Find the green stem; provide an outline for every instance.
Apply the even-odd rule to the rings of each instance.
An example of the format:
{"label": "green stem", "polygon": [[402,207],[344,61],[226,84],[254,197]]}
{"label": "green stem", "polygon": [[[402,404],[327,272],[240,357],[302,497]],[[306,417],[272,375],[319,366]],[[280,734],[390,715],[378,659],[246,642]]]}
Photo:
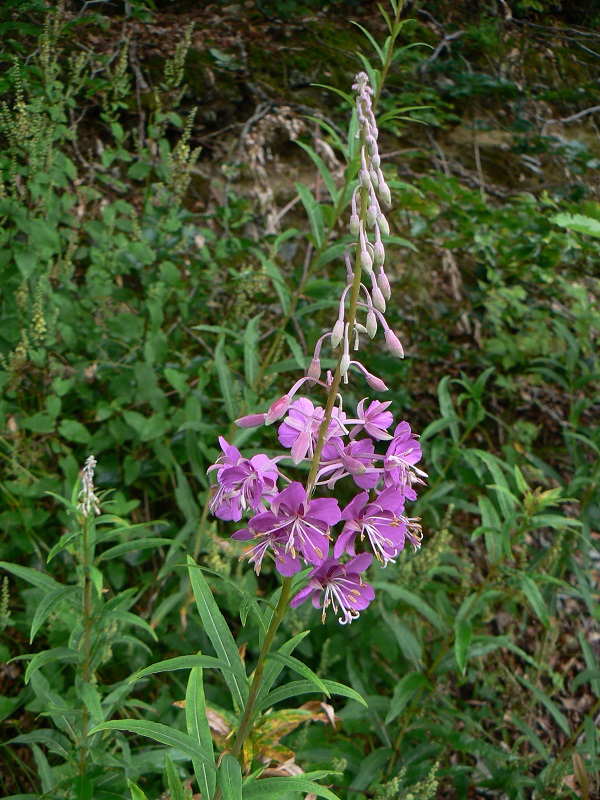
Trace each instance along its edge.
{"label": "green stem", "polygon": [[[292,577],[284,577],[282,581],[281,594],[267,630],[258,659],[244,712],[230,753],[241,762],[243,767],[243,747],[250,731],[257,697],[260,689],[266,661],[276,634],[289,606],[292,582]],[[219,785],[212,800],[220,800],[222,793]]]}
{"label": "green stem", "polygon": [[[92,584],[90,575],[89,534],[89,518],[84,517],[82,529],[82,558],[83,580],[83,607],[82,611],[84,634],[84,658],[82,668],[82,678],[85,683],[89,682],[90,676],[91,632],[92,617],[91,613],[92,597]],[[85,704],[82,713],[82,720],[79,771],[81,778],[85,776],[88,752],[87,741],[87,735],[89,720],[89,712]]]}

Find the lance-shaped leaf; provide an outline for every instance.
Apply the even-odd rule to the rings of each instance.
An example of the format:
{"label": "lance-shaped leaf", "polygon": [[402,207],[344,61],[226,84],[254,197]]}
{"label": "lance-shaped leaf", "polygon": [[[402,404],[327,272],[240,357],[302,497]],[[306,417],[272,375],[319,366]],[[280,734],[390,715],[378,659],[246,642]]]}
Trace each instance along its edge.
{"label": "lance-shaped leaf", "polygon": [[139,671],[130,678],[130,682],[134,681],[152,674],[156,674],[164,672],[175,671],[182,669],[192,669],[196,667],[210,668],[214,668],[222,670],[230,675],[235,674],[240,678],[246,679],[242,668],[232,666],[223,659],[198,654],[198,655],[181,656],[166,660],[150,666]]}
{"label": "lance-shaped leaf", "polygon": [[186,795],[183,788],[176,769],[170,756],[165,752],[165,768],[170,796],[170,800],[186,800]]}
{"label": "lance-shaped leaf", "polygon": [[219,658],[231,667],[232,673],[224,672],[224,677],[231,692],[234,703],[240,709],[244,708],[248,697],[248,684],[245,675],[244,667],[232,634],[223,616],[201,571],[196,566],[192,558],[188,556],[188,564],[191,583],[199,613],[206,631]]}
{"label": "lance-shaped leaf", "polygon": [[[302,694],[314,693],[319,691],[311,681],[293,681],[283,686],[278,687],[264,697],[265,698],[256,704],[255,711],[258,712],[265,710],[278,703],[291,697],[296,697]],[[329,680],[322,680],[330,693],[340,695],[356,701],[367,707],[367,702],[357,691],[340,683]]]}
{"label": "lance-shaped leaf", "polygon": [[[186,723],[188,735],[196,742],[201,750],[209,760],[214,760],[214,755],[212,738],[206,712],[206,706],[203,685],[203,672],[201,667],[194,667],[191,671],[187,686],[185,711],[186,715]],[[193,758],[193,765],[194,771],[202,797],[212,798],[216,788],[216,776],[214,770],[209,770],[205,764]]]}
{"label": "lance-shaped leaf", "polygon": [[248,783],[243,787],[243,800],[278,800],[283,796],[291,792],[302,792],[306,794],[314,794],[326,798],[326,800],[339,800],[335,794],[328,789],[301,777],[291,777],[289,778],[268,778]]}
{"label": "lance-shaped leaf", "polygon": [[224,800],[242,800],[242,776],[240,764],[231,754],[225,753],[222,758],[219,774],[220,784]]}
{"label": "lance-shaped leaf", "polygon": [[30,636],[30,644],[40,628],[50,616],[58,609],[62,602],[73,596],[79,591],[78,587],[71,586],[61,587],[51,591],[43,597],[37,608],[32,622]]}
{"label": "lance-shaped leaf", "polygon": [[276,652],[267,654],[267,659],[272,659],[279,662],[288,667],[310,681],[321,691],[329,697],[330,694],[325,683],[311,669],[298,659],[292,656],[284,654],[280,652]]}

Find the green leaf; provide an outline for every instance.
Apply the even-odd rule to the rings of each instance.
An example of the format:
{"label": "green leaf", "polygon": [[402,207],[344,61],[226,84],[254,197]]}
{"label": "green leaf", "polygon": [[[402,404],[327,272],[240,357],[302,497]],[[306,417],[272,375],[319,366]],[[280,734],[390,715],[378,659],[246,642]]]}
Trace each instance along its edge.
{"label": "green leaf", "polygon": [[153,537],[151,538],[145,538],[137,539],[119,544],[109,548],[97,556],[95,560],[96,564],[119,557],[127,553],[149,549],[153,549],[162,546],[185,547],[184,543],[172,539],[161,537]]}
{"label": "green leaf", "polygon": [[296,142],[309,156],[317,168],[326,186],[332,200],[334,204],[337,204],[339,197],[339,190],[337,189],[331,173],[320,156],[316,153],[314,149],[301,141],[297,140]]}
{"label": "green leaf", "polygon": [[521,589],[536,614],[545,628],[550,628],[550,618],[548,610],[542,594],[537,584],[528,576],[524,574],[521,577]]}
{"label": "green leaf", "polygon": [[457,444],[460,439],[460,432],[456,413],[449,389],[450,376],[444,376],[438,384],[438,395],[440,411],[442,418],[447,419],[453,441]]}
{"label": "green leaf", "polygon": [[56,590],[64,587],[48,575],[33,569],[14,564],[8,562],[0,561],[0,567],[39,588],[47,590]]}
{"label": "green leaf", "polygon": [[168,753],[165,753],[165,768],[169,791],[170,793],[170,800],[186,800],[186,795],[173,762]]}
{"label": "green leaf", "polygon": [[425,675],[420,672],[410,672],[399,681],[394,690],[389,710],[384,722],[387,725],[397,718],[417,691],[424,686],[429,683]]}
{"label": "green leaf", "polygon": [[34,673],[47,664],[55,662],[72,663],[79,661],[79,652],[65,647],[58,647],[35,654],[31,660],[24,675],[24,681],[26,685]]}
{"label": "green leaf", "polygon": [[[588,674],[595,671],[597,672],[600,666],[594,652],[585,637],[584,631],[578,631],[578,638],[583,654],[587,669],[582,674]],[[593,691],[596,697],[600,699],[600,678],[590,676],[589,680]],[[578,680],[580,676],[577,676],[573,682],[574,683]]]}
{"label": "green leaf", "polygon": [[80,696],[90,713],[92,724],[100,724],[104,719],[104,714],[102,710],[100,695],[96,686],[82,680],[79,690]]}
{"label": "green leaf", "polygon": [[[214,761],[214,753],[211,733],[207,718],[203,682],[203,672],[201,667],[194,667],[191,671],[186,690],[186,704],[185,708],[187,733],[196,743],[209,760]],[[207,768],[203,763],[193,760],[194,771],[202,797],[212,798],[216,788],[216,776],[214,771]]]}
{"label": "green leaf", "polygon": [[298,659],[290,655],[286,655],[280,652],[272,652],[267,655],[267,659],[271,659],[283,664],[313,683],[317,688],[329,697],[330,693],[325,684],[311,669]]}
{"label": "green leaf", "polygon": [[397,585],[382,581],[377,581],[372,583],[373,589],[380,589],[386,592],[393,598],[413,607],[418,612],[433,625],[436,629],[442,633],[446,631],[447,627],[439,614],[421,598],[417,594]]}
{"label": "green leaf", "polygon": [[560,213],[550,218],[551,222],[564,228],[595,237],[600,237],[600,221],[591,217],[582,214]]}
{"label": "green leaf", "polygon": [[243,786],[243,800],[277,800],[291,792],[302,792],[306,794],[312,793],[330,800],[339,800],[339,798],[329,790],[311,781],[298,777],[291,777],[289,778],[267,778],[256,781],[256,780]]}
{"label": "green leaf", "polygon": [[127,779],[127,783],[129,788],[131,792],[132,800],[148,800],[148,799],[144,792],[135,784],[131,780]]}
{"label": "green leaf", "polygon": [[309,188],[300,183],[296,183],[295,186],[306,211],[308,216],[311,229],[314,239],[314,243],[317,248],[321,247],[324,237],[324,222],[323,215],[318,203]]}
{"label": "green leaf", "polygon": [[123,420],[135,431],[141,442],[148,442],[163,437],[171,427],[171,422],[161,413],[157,413],[147,417],[140,413],[135,411],[126,410],[122,412]]}
{"label": "green leaf", "polygon": [[192,558],[188,556],[188,563],[190,578],[199,613],[206,631],[219,658],[226,662],[230,667],[233,674],[223,673],[232,695],[233,700],[239,709],[244,708],[248,697],[248,686],[247,679],[241,677],[245,672],[235,641],[202,573],[196,566]]}
{"label": "green leaf", "polygon": [[352,20],[351,22],[366,36],[373,47],[378,56],[380,60],[383,66],[385,62],[385,57],[383,52],[370,32],[365,28],[357,22]]}
{"label": "green leaf", "polygon": [[286,284],[283,274],[277,265],[273,261],[266,257],[264,253],[258,249],[251,250],[259,259],[266,273],[272,282],[278,297],[284,315],[289,312],[291,301],[291,293]]}
{"label": "green leaf", "polygon": [[460,671],[464,675],[466,671],[467,657],[468,650],[472,637],[472,626],[466,621],[458,618],[455,622],[455,630],[454,651],[457,664]]}
{"label": "green leaf", "polygon": [[43,597],[37,608],[32,622],[30,634],[30,644],[40,628],[48,618],[65,600],[78,592],[78,588],[73,586],[61,587],[50,592]]}
{"label": "green leaf", "polygon": [[31,747],[37,767],[37,774],[40,779],[42,791],[44,793],[51,793],[56,787],[58,779],[54,774],[45,755],[39,746],[33,743]]}
{"label": "green leaf", "polygon": [[259,327],[259,323],[262,316],[262,312],[254,317],[248,322],[243,336],[244,354],[244,373],[247,385],[252,387],[256,380],[259,368],[258,355]]}
{"label": "green leaf", "polygon": [[515,677],[525,686],[529,689],[537,701],[546,708],[548,712],[553,718],[557,724],[566,735],[570,737],[571,733],[568,721],[565,715],[559,709],[553,701],[546,695],[544,691],[528,681],[515,672]]}
{"label": "green leaf", "polygon": [[149,675],[156,674],[184,669],[192,669],[198,667],[219,669],[230,675],[235,674],[241,679],[245,680],[245,674],[242,667],[238,664],[230,664],[226,660],[209,656],[200,654],[196,655],[191,655],[175,657],[150,666],[143,669],[131,676],[129,680],[133,682]]}
{"label": "green leaf", "polygon": [[404,657],[411,662],[418,670],[422,665],[422,651],[420,643],[414,633],[399,619],[382,607],[382,617],[385,622],[391,631]]}
{"label": "green leaf", "polygon": [[225,357],[225,340],[223,336],[220,336],[214,354],[214,358],[218,380],[226,411],[228,416],[231,421],[235,420],[238,416],[237,403],[235,399],[235,387],[233,379]]}
{"label": "green leaf", "polygon": [[100,731],[127,731],[136,735],[147,737],[168,747],[174,748],[191,759],[195,759],[203,763],[208,767],[216,772],[216,765],[207,759],[200,749],[198,745],[190,736],[179,731],[168,725],[144,720],[124,719],[126,720],[113,720],[105,722],[93,728],[88,735],[92,735]]}
{"label": "green leaf", "polygon": [[240,765],[236,758],[229,753],[225,753],[222,758],[219,773],[219,780],[224,800],[242,800],[242,774]]}
{"label": "green leaf", "polygon": [[64,419],[59,426],[58,433],[64,438],[70,441],[82,444],[88,444],[91,439],[91,435],[84,425],[76,420],[70,419]]}
{"label": "green leaf", "polygon": [[[303,694],[314,693],[319,691],[311,681],[293,681],[275,689],[268,694],[264,699],[257,703],[255,710],[257,713],[267,709],[279,702]],[[360,693],[349,687],[337,682],[323,679],[323,682],[327,688],[330,694],[340,695],[356,701],[365,707],[369,707],[367,703]]]}
{"label": "green leaf", "polygon": [[364,790],[373,784],[389,759],[393,752],[389,747],[381,747],[374,750],[365,757],[361,763],[357,774],[350,785],[349,790],[360,791]]}

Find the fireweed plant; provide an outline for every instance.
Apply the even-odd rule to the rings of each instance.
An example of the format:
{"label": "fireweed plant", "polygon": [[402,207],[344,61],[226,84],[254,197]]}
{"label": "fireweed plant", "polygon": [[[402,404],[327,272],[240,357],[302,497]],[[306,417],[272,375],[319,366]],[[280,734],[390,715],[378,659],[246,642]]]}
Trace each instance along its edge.
{"label": "fireweed plant", "polygon": [[[190,757],[202,796],[214,800],[273,800],[293,790],[335,799],[333,793],[314,781],[329,772],[281,778],[259,778],[262,768],[252,774],[252,730],[259,717],[279,701],[305,693],[339,694],[365,704],[364,699],[353,689],[331,680],[323,680],[291,653],[308,632],[302,632],[271,653],[275,635],[287,611],[310,599],[324,621],[330,609],[342,625],[353,623],[375,598],[374,590],[364,577],[374,558],[384,567],[395,560],[407,542],[418,550],[422,536],[418,518],[407,516],[405,504],[416,499],[415,487],[428,476],[416,466],[422,457],[418,439],[405,420],[395,425],[390,401],[361,399],[353,416],[345,410],[342,390],[352,373],[360,375],[375,392],[387,391],[384,381],[368,371],[358,356],[362,344],[382,330],[387,347],[396,357],[404,357],[401,343],[385,319],[386,303],[390,298],[390,284],[386,275],[383,238],[390,232],[382,207],[390,206],[390,191],[381,170],[377,127],[372,105],[374,92],[367,74],[360,72],[353,86],[358,127],[360,169],[351,201],[350,233],[353,240],[345,252],[347,283],[340,298],[338,317],[332,330],[318,339],[308,372],[264,413],[244,416],[236,421],[242,429],[280,422],[277,436],[286,453],[272,457],[260,452],[249,459],[221,436],[222,453],[208,471],[217,475],[209,510],[221,520],[247,523],[233,534],[234,540],[248,543],[245,556],[259,575],[264,559],[272,558],[283,582],[262,615],[255,598],[245,597],[246,609],[258,618],[262,646],[250,681],[232,634],[203,575],[203,569],[188,557],[190,581],[203,625],[218,657],[201,654],[176,657],[139,671],[132,682],[160,672],[192,668],[185,699],[187,734],[152,720],[114,720],[101,723],[89,733],[124,730],[149,737]],[[239,716],[229,749],[216,762],[207,717],[202,675],[203,668],[220,669]],[[322,495],[345,478],[357,488],[354,498],[342,509],[336,498]],[[336,368],[322,376],[321,351],[326,342],[339,353]],[[293,468],[306,462],[309,474],[304,484],[288,476],[281,465],[290,460]],[[304,679],[272,688],[285,665]],[[166,755],[167,778],[174,797],[180,787],[171,759]],[[305,387],[319,388],[325,398],[323,406],[297,393]],[[129,782],[135,799],[146,797],[139,787]],[[249,774],[243,783],[242,769]]]}

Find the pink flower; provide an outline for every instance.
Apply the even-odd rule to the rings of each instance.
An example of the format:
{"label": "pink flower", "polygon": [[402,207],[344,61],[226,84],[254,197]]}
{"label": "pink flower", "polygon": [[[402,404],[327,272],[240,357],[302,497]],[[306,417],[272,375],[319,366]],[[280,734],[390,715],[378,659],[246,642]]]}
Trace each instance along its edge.
{"label": "pink flower", "polygon": [[[299,398],[292,404],[288,415],[278,429],[278,438],[283,447],[290,448],[293,461],[297,464],[307,457],[312,459],[318,438],[320,426],[324,418],[324,408],[317,406],[316,408],[308,398]],[[336,442],[341,442],[340,436],[347,432],[342,423],[346,416],[335,407],[326,436],[323,456],[326,457],[332,444]]]}

